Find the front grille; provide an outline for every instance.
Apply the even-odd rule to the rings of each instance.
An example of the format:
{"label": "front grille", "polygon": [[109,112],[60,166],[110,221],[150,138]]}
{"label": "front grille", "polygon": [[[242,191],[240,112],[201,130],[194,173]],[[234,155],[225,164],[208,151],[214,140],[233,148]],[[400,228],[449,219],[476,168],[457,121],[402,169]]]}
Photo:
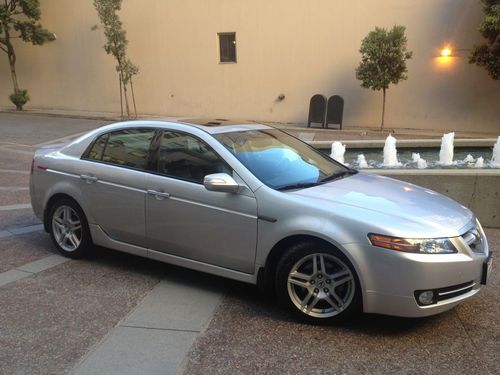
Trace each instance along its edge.
{"label": "front grille", "polygon": [[[419,290],[415,290],[414,294],[416,301],[419,306],[429,306],[434,305],[439,302],[453,298],[467,293],[471,291],[476,284],[472,281],[452,286],[435,289]],[[428,293],[429,292],[433,292],[432,302],[427,303],[420,301],[419,296],[424,293]]]}
{"label": "front grille", "polygon": [[475,285],[476,284],[472,281],[465,283],[452,286],[438,289],[434,290],[437,295],[437,300],[438,302],[462,295],[472,290]]}
{"label": "front grille", "polygon": [[473,252],[478,253],[484,253],[483,239],[482,238],[480,231],[475,227],[471,228],[470,230],[461,236],[464,241],[470,248]]}

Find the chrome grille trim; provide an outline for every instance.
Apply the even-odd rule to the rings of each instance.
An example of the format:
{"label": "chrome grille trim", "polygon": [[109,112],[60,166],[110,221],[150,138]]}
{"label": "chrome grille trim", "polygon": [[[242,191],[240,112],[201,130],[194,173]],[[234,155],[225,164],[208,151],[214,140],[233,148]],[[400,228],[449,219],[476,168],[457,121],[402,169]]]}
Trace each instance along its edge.
{"label": "chrome grille trim", "polygon": [[442,292],[438,292],[438,296],[445,296],[450,294],[457,293],[463,291],[467,289],[469,289],[473,288],[476,284],[477,283],[472,283],[472,284],[453,290]]}
{"label": "chrome grille trim", "polygon": [[469,292],[473,290],[473,289],[476,284],[473,280],[469,282],[460,284],[448,287],[436,289],[435,292],[437,294],[436,299],[437,303],[453,298],[458,297]]}

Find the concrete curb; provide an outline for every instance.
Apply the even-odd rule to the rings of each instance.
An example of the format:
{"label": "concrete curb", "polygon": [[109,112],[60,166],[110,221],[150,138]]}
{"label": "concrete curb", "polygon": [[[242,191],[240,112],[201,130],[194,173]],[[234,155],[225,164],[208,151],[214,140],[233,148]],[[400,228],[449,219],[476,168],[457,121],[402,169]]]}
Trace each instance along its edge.
{"label": "concrete curb", "polygon": [[46,257],[23,265],[14,269],[6,271],[0,274],[0,287],[4,286],[11,283],[31,276],[54,267],[66,262],[70,260],[69,258],[66,258],[57,254],[53,254]]}

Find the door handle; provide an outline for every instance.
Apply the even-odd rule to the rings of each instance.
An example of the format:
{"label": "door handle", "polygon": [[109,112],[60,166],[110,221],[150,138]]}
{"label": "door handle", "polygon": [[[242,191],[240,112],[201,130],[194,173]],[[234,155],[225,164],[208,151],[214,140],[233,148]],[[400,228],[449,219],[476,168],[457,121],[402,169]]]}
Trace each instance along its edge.
{"label": "door handle", "polygon": [[83,174],[81,174],[80,177],[81,179],[86,181],[89,184],[99,181],[97,177]]}
{"label": "door handle", "polygon": [[166,192],[153,190],[151,189],[147,189],[147,194],[155,196],[156,199],[158,200],[162,200],[170,197],[170,194]]}

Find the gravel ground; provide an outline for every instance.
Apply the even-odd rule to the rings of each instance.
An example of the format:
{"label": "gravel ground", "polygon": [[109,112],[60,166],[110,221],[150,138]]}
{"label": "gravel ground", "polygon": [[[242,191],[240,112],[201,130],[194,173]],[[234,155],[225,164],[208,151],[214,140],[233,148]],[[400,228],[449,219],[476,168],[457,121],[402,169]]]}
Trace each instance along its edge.
{"label": "gravel ground", "polygon": [[0,205],[5,205],[22,204],[29,203],[30,201],[30,196],[28,188],[23,190],[18,190],[10,191],[0,190]]}
{"label": "gravel ground", "polygon": [[[40,224],[41,222],[34,214],[31,208],[14,210],[4,211],[0,211],[0,230],[9,229],[7,228],[22,226],[27,226],[36,224]],[[22,202],[24,203],[30,203],[29,202]]]}
{"label": "gravel ground", "polygon": [[31,161],[33,156],[26,154],[13,152],[12,150],[2,149],[0,147],[0,169],[14,169],[26,171],[30,170]]}
{"label": "gravel ground", "polygon": [[48,256],[56,252],[49,236],[44,232],[37,232],[28,234],[3,238],[1,239],[0,254],[0,272],[4,272],[21,266],[25,264]]}
{"label": "gravel ground", "polygon": [[12,113],[0,112],[0,123],[2,127],[2,141],[22,144],[25,145],[32,145],[74,134],[90,130],[111,122],[112,121],[108,121],[89,119],[73,118],[52,116],[36,115],[24,113]]}
{"label": "gravel ground", "polygon": [[0,174],[0,186],[2,187],[6,186],[11,187],[28,187],[29,185],[29,174],[8,173],[4,172]]}
{"label": "gravel ground", "polygon": [[158,282],[162,271],[161,265],[154,262],[127,255],[105,250],[91,260],[70,261],[28,278],[0,287],[0,374],[67,374],[83,356],[107,334]]}
{"label": "gravel ground", "polygon": [[[500,318],[498,314],[500,303],[500,276],[495,270],[487,286],[476,296],[450,311],[437,316],[421,319],[406,319],[375,315],[362,315],[349,324],[327,327],[320,327],[301,324],[292,319],[273,301],[263,300],[252,286],[235,283],[204,333],[196,341],[185,365],[185,374],[341,374],[349,373],[378,374],[496,374],[500,373],[498,358],[500,351]],[[492,250],[500,246],[500,230],[487,230]]]}

